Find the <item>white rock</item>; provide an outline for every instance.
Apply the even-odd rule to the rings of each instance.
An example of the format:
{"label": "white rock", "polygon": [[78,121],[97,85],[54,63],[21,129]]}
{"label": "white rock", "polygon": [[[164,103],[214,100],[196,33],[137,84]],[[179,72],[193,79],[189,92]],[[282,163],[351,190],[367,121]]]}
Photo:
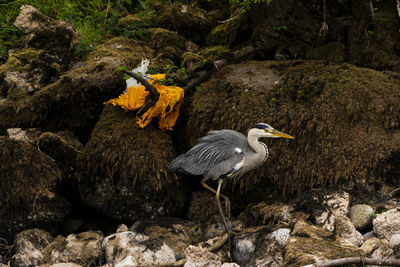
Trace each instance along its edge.
{"label": "white rock", "polygon": [[243,235],[242,235],[235,237],[233,245],[234,247],[233,252],[233,256],[234,260],[240,263],[248,262],[251,257],[252,257],[254,253],[256,248],[255,246],[257,235],[258,234],[251,234],[245,235],[247,234]]}
{"label": "white rock", "polygon": [[287,243],[290,236],[290,230],[286,229],[279,229],[275,231],[264,236],[260,235],[257,241],[257,245],[256,250],[254,254],[251,258],[249,262],[249,266],[267,267],[272,266],[283,266],[284,254],[285,248],[285,244]]}
{"label": "white rock", "polygon": [[41,28],[44,24],[46,22],[46,18],[35,8],[32,6],[28,5],[24,5],[20,7],[20,12],[14,23],[14,26],[19,29],[25,32],[26,33],[30,33]]}
{"label": "white rock", "polygon": [[97,262],[103,257],[103,252],[101,244],[104,237],[101,232],[92,231],[89,231],[76,234],[70,234],[65,238],[61,236],[57,236],[42,252],[47,264],[62,263],[75,263],[84,265],[90,262]]}
{"label": "white rock", "polygon": [[30,140],[27,135],[26,131],[25,131],[20,128],[10,128],[8,129],[7,130],[7,137],[11,139],[27,142],[31,141]]}
{"label": "white rock", "polygon": [[42,251],[54,238],[47,232],[43,230],[37,229],[30,229],[21,232],[16,235],[14,246],[16,252],[15,253],[12,258],[12,265],[21,267],[30,266],[37,266],[43,263],[43,256]]}
{"label": "white rock", "polygon": [[128,231],[128,227],[124,224],[122,224],[118,226],[116,232],[116,233]]}
{"label": "white rock", "polygon": [[174,263],[176,260],[173,250],[169,246],[157,239],[151,239],[150,241],[148,236],[130,231],[126,231],[124,232],[120,232],[106,237],[103,241],[102,246],[105,252],[106,262],[115,265],[122,264],[126,261],[135,262],[139,265],[144,266],[159,263]]}
{"label": "white rock", "polygon": [[235,263],[224,263],[224,265],[223,263],[221,267],[239,267],[241,266]]}
{"label": "white rock", "polygon": [[356,229],[348,217],[342,216],[338,216],[335,220],[335,225],[336,237],[339,242],[344,246],[354,246],[358,247],[362,245],[363,241],[363,237],[361,233],[356,230]]}
{"label": "white rock", "polygon": [[389,244],[391,248],[395,248],[393,247],[400,245],[400,234],[395,234],[393,235],[392,235],[389,241]]}
{"label": "white rock", "polygon": [[134,257],[132,256],[127,256],[124,260],[116,264],[115,267],[128,267],[137,266],[138,264],[138,263]]}
{"label": "white rock", "polygon": [[389,246],[389,242],[384,239],[372,238],[363,243],[364,244],[360,247],[365,253],[367,256],[372,258],[379,259],[392,259],[394,258],[393,251]]}
{"label": "white rock", "polygon": [[392,209],[381,214],[378,214],[374,220],[373,221],[373,227],[375,232],[379,238],[383,238],[389,241],[391,237],[392,236],[396,234],[400,234],[400,208],[396,208],[398,209]]}
{"label": "white rock", "polygon": [[185,250],[186,260],[187,260],[184,266],[185,267],[220,267],[221,265],[221,261],[219,257],[215,254],[210,252],[206,249],[190,245]]}
{"label": "white rock", "polygon": [[271,233],[271,237],[275,239],[280,245],[285,246],[289,239],[290,235],[290,229],[285,228],[281,228]]}
{"label": "white rock", "polygon": [[359,204],[352,206],[350,209],[350,218],[354,226],[357,230],[361,230],[365,229],[372,224],[372,214],[374,213],[374,209],[371,206],[363,204]]}
{"label": "white rock", "polygon": [[322,226],[325,229],[329,231],[334,231],[334,226],[335,218],[338,216],[344,216],[348,213],[349,201],[349,194],[344,191],[335,192],[324,196],[324,200],[322,204],[324,210],[317,216],[315,218],[317,224]]}
{"label": "white rock", "polygon": [[82,267],[82,265],[74,263],[55,263],[53,264],[44,264],[37,267]]}

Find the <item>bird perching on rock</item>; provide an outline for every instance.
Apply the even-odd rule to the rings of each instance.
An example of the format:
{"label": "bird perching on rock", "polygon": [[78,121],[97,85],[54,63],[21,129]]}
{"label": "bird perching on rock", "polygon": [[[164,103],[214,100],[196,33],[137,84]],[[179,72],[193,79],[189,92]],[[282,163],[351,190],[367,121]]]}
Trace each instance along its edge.
{"label": "bird perching on rock", "polygon": [[[203,176],[201,183],[203,187],[215,193],[219,211],[223,220],[226,230],[229,234],[229,228],[222,210],[219,197],[222,196],[229,204],[229,199],[220,193],[221,185],[225,179],[234,179],[234,182],[245,173],[258,167],[264,163],[268,157],[268,147],[257,139],[264,137],[294,139],[294,137],[279,131],[267,124],[263,123],[259,123],[249,130],[247,137],[237,131],[231,130],[217,130],[208,132],[208,135],[199,139],[199,143],[192,148],[187,152],[174,159],[169,165],[168,171],[179,172],[189,175],[198,175]],[[218,187],[216,191],[206,183],[207,179],[218,180]]]}

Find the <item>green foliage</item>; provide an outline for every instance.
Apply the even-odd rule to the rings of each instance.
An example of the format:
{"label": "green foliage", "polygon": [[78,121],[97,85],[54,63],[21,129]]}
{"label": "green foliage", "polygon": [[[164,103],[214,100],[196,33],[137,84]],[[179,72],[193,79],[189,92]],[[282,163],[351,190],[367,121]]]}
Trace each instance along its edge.
{"label": "green foliage", "polygon": [[264,3],[268,4],[273,0],[228,0],[233,4],[238,4],[243,8],[242,11],[245,12],[250,9],[252,5],[259,3]]}
{"label": "green foliage", "polygon": [[275,26],[274,25],[273,30],[278,31],[286,30],[287,32],[288,28],[288,27],[284,25],[280,26]]}
{"label": "green foliage", "polygon": [[145,8],[144,2],[140,0],[139,1],[125,0],[93,0],[89,1],[85,0],[16,0],[12,1],[8,0],[0,0],[0,9],[2,14],[0,17],[0,62],[5,60],[7,50],[11,45],[15,41],[24,34],[12,25],[18,15],[22,5],[28,4],[34,6],[44,15],[55,19],[69,21],[74,25],[80,39],[78,44],[75,49],[76,55],[83,58],[91,51],[96,43],[101,43],[110,35],[129,35],[118,23],[120,19],[128,14],[139,12]]}

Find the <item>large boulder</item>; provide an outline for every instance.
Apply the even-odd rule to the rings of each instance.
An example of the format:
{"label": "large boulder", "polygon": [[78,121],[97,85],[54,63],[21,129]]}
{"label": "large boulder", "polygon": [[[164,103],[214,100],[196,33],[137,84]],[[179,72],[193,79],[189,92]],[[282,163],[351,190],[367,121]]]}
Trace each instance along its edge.
{"label": "large boulder", "polygon": [[375,186],[387,182],[397,183],[398,165],[397,155],[400,148],[400,136],[396,133],[400,125],[399,115],[400,91],[399,74],[360,68],[347,64],[336,65],[315,61],[278,62],[268,61],[248,61],[238,64],[225,67],[197,90],[191,102],[185,105],[188,121],[183,131],[188,141],[186,149],[195,144],[197,139],[206,134],[208,130],[227,129],[238,130],[244,134],[257,123],[266,122],[276,128],[294,136],[295,140],[266,139],[262,140],[269,146],[270,155],[266,163],[256,170],[246,174],[240,181],[251,193],[242,186],[246,194],[235,193],[232,197],[239,197],[241,205],[245,196],[249,202],[258,195],[267,196],[269,191],[292,192],[299,192],[306,188],[336,184],[350,179],[354,185],[353,189],[369,190],[376,192]]}
{"label": "large boulder", "polygon": [[207,40],[213,43],[220,42],[228,44],[238,36],[243,40],[243,32],[251,36],[252,41],[261,42],[264,46],[263,52],[259,53],[259,57],[270,59],[272,58],[279,59],[298,58],[326,60],[338,63],[347,62],[358,66],[396,71],[400,71],[400,52],[398,44],[400,40],[400,35],[398,31],[400,24],[395,1],[328,1],[323,5],[314,1],[281,0],[277,1],[273,0],[268,3],[259,3],[254,5],[243,15],[233,14],[231,19],[213,29]]}
{"label": "large boulder", "polygon": [[60,222],[67,216],[70,211],[70,204],[56,193],[56,186],[61,182],[62,176],[61,172],[57,165],[47,156],[28,143],[2,138],[0,138],[0,193],[2,197],[0,201],[0,236],[12,240],[17,232],[21,231],[28,228],[37,227],[44,229],[54,230],[54,225]]}
{"label": "large boulder", "polygon": [[113,72],[118,66],[136,67],[143,58],[152,58],[153,50],[136,41],[125,38],[114,38],[97,47],[89,56],[89,60],[84,64],[77,65],[69,71],[63,74],[60,79],[40,89],[33,94],[14,101],[10,99],[0,103],[0,133],[8,128],[18,128],[39,127],[43,130],[55,132],[68,129],[78,135],[81,140],[86,141],[103,107],[103,102],[117,96],[124,90],[126,86],[124,81]]}
{"label": "large boulder", "polygon": [[286,252],[284,258],[284,266],[301,266],[318,262],[322,262],[333,259],[348,257],[364,257],[364,252],[356,246],[350,245],[344,245],[339,241],[333,240],[331,233],[319,227],[310,224],[303,221],[298,221],[295,226],[286,246]]}
{"label": "large boulder", "polygon": [[111,218],[119,220],[132,221],[142,218],[179,215],[184,207],[185,192],[182,182],[176,174],[167,173],[167,166],[176,154],[174,150],[171,137],[152,124],[143,129],[139,128],[136,122],[135,112],[125,112],[119,107],[106,105],[103,110],[87,144],[79,158],[80,166],[79,182],[80,195],[86,204],[99,210]]}
{"label": "large boulder", "polygon": [[106,263],[111,264],[114,266],[150,266],[160,264],[173,264],[176,260],[173,250],[167,245],[159,239],[150,238],[148,236],[129,231],[124,231],[110,235],[104,238],[102,245],[105,255]]}
{"label": "large boulder", "polygon": [[54,56],[49,53],[49,52],[42,49],[37,49],[29,47],[16,52],[9,55],[7,62],[0,66],[0,95],[10,100],[18,100],[29,95],[31,95],[46,85],[57,79],[60,73],[63,68],[61,62]]}
{"label": "large boulder", "polygon": [[46,50],[51,56],[55,57],[60,65],[68,65],[71,61],[74,47],[77,42],[78,38],[73,25],[69,22],[52,19],[43,15],[35,8],[29,5],[24,5],[19,9],[21,10],[19,15],[14,22],[14,26],[27,34],[16,43],[15,48],[29,47]]}
{"label": "large boulder", "polygon": [[[158,16],[155,19],[154,23],[156,26],[166,28],[170,30],[177,31],[181,35],[199,44],[204,42],[204,38],[205,36],[211,28],[212,24],[207,12],[201,8],[176,2],[176,3],[164,7],[158,12]],[[195,31],[192,29],[196,29]]]}
{"label": "large boulder", "polygon": [[25,230],[17,234],[15,238],[14,247],[15,252],[12,257],[11,262],[13,266],[26,267],[30,267],[37,266],[43,262],[43,256],[42,252],[53,240],[54,239],[51,234],[43,230],[37,229],[28,229],[30,230]]}

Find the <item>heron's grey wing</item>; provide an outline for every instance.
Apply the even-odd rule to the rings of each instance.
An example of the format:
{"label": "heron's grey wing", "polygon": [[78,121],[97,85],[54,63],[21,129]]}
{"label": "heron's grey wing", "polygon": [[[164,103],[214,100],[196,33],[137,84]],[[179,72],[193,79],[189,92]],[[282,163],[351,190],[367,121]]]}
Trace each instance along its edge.
{"label": "heron's grey wing", "polygon": [[240,133],[230,130],[222,130],[218,131],[210,131],[208,135],[199,139],[200,142],[186,153],[181,155],[170,163],[168,170],[173,171],[179,171],[187,174],[198,175],[202,175],[207,178],[212,178],[216,179],[223,175],[227,176],[232,174],[244,159],[244,155],[243,154],[251,150],[247,142],[247,138]]}

